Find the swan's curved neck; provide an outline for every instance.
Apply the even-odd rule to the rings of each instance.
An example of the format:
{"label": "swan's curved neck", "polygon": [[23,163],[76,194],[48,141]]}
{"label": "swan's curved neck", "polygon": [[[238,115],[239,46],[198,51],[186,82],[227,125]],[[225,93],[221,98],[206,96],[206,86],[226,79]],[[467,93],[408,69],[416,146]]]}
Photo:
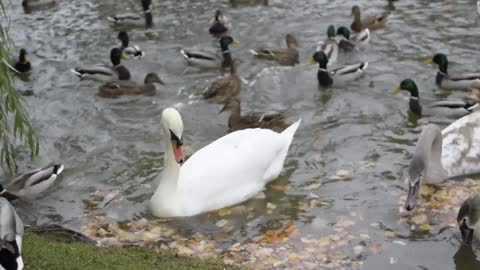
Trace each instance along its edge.
{"label": "swan's curved neck", "polygon": [[165,216],[170,214],[175,211],[174,208],[177,204],[176,202],[177,194],[177,188],[180,169],[180,165],[176,161],[174,157],[172,145],[169,139],[170,137],[170,133],[164,131],[164,139],[163,139],[165,148],[164,159],[164,168],[157,188],[152,198],[153,209],[152,210],[156,215],[160,215]]}
{"label": "swan's curved neck", "polygon": [[436,128],[426,128],[421,134],[416,147],[415,151],[414,158],[418,158],[423,160],[424,166],[423,181],[428,184],[440,183],[447,179],[448,177],[446,170],[443,167],[441,162],[442,148],[442,144],[443,140],[442,135],[440,129]]}

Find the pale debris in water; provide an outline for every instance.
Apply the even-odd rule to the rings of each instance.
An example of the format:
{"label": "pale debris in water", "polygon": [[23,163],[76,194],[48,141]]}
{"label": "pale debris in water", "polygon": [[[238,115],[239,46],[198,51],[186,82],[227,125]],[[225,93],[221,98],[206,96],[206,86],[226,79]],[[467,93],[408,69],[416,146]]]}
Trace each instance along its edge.
{"label": "pale debris in water", "polygon": [[219,227],[224,227],[227,223],[228,225],[228,220],[224,219],[221,220],[217,222],[216,221],[216,226]]}
{"label": "pale debris in water", "polygon": [[359,162],[360,168],[364,169],[365,170],[371,169],[375,167],[376,165],[376,163],[372,161],[367,160],[363,160]]}
{"label": "pale debris in water", "polygon": [[358,245],[359,246],[355,246],[354,249],[354,254],[357,255],[361,254],[363,252],[364,248],[364,246]]}
{"label": "pale debris in water", "polygon": [[336,180],[345,180],[352,179],[353,175],[354,174],[350,171],[346,170],[338,170],[334,176],[330,176],[329,179]]}

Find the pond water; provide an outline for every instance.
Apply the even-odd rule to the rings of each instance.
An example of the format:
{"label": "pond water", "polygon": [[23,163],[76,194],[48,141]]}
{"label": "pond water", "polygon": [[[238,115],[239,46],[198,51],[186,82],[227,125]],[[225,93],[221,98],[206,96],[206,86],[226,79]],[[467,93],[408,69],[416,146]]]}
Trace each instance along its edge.
{"label": "pond water", "polygon": [[[156,95],[107,99],[96,96],[97,83],[80,81],[68,70],[81,64],[109,63],[108,55],[111,48],[119,45],[116,35],[121,28],[111,26],[106,17],[117,12],[140,9],[138,1],[69,1],[59,0],[56,6],[26,14],[18,2],[8,8],[11,19],[11,35],[17,46],[28,50],[34,69],[28,81],[16,80],[18,90],[32,90],[35,94],[24,98],[32,120],[40,133],[41,145],[40,157],[32,164],[26,155],[20,162],[20,170],[41,166],[55,160],[66,164],[64,174],[49,193],[33,201],[22,201],[15,205],[28,224],[37,225],[53,223],[81,231],[106,244],[136,243],[177,250],[182,254],[204,256],[221,253],[225,261],[259,268],[338,269],[477,269],[480,263],[470,249],[461,247],[454,218],[459,205],[469,192],[455,182],[452,186],[463,191],[443,210],[414,221],[402,219],[398,210],[405,192],[403,175],[414,148],[422,122],[409,115],[406,95],[392,95],[392,90],[405,78],[414,78],[424,99],[463,98],[468,92],[448,92],[437,89],[434,83],[435,69],[422,62],[438,51],[448,54],[452,70],[476,72],[480,24],[475,1],[400,0],[393,5],[381,0],[339,1],[276,0],[269,5],[241,5],[234,8],[228,1],[159,1],[153,10],[155,25],[151,28],[128,28],[131,42],[140,46],[148,54],[144,59],[126,61],[134,80],[141,81],[147,72],[158,72],[166,84]],[[232,54],[243,60],[238,72],[244,80],[240,97],[244,111],[283,111],[291,122],[304,119],[292,145],[282,175],[266,188],[264,199],[253,199],[230,210],[187,218],[163,220],[152,217],[145,208],[156,186],[155,179],[163,167],[160,121],[161,110],[168,106],[178,106],[185,124],[184,142],[196,150],[226,134],[228,114],[218,114],[220,107],[192,97],[220,75],[220,71],[205,71],[189,68],[178,53],[181,48],[196,46],[210,47],[216,42],[208,33],[208,23],[217,7],[234,22],[231,35],[242,43],[231,48]],[[370,61],[366,76],[346,87],[319,90],[316,78],[316,69],[305,66],[318,41],[325,39],[328,24],[350,26],[350,10],[353,4],[361,6],[364,14],[391,12],[386,29],[373,32],[369,48],[351,58],[349,62]],[[253,58],[247,50],[262,45],[285,46],[284,35],[292,32],[299,40],[301,64],[294,67],[283,67]],[[444,126],[452,119],[429,119]],[[420,231],[417,225],[431,224],[432,230]]]}

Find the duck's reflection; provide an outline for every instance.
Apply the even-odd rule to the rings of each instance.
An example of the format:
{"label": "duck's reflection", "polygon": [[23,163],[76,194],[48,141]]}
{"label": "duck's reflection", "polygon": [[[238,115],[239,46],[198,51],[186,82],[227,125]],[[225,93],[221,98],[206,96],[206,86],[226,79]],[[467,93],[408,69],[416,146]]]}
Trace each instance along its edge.
{"label": "duck's reflection", "polygon": [[478,251],[476,251],[470,246],[461,245],[459,249],[453,258],[456,266],[456,270],[469,270],[480,269],[480,261],[478,257]]}

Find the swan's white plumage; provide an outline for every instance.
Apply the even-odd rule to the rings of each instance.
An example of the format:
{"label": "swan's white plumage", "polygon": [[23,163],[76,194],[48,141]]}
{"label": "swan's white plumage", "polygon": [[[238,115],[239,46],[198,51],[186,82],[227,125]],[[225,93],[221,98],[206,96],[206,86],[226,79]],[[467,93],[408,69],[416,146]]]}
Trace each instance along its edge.
{"label": "swan's white plumage", "polygon": [[442,145],[442,156],[441,161],[443,168],[447,171],[448,177],[452,177],[472,174],[480,172],[480,112],[475,112],[459,119],[444,129],[442,131],[443,140]]}
{"label": "swan's white plumage", "polygon": [[[231,206],[242,202],[254,196],[259,192],[263,190],[266,184],[276,178],[281,173],[288,150],[294,135],[300,123],[300,119],[280,134],[267,129],[249,129],[237,131],[227,135],[215,141],[196,152],[175,173],[171,154],[166,152],[165,169],[161,177],[159,187],[152,198],[150,205],[153,214],[160,217],[175,216],[190,216]],[[162,120],[164,127],[168,126],[168,121]],[[172,150],[167,145],[167,151]]]}

